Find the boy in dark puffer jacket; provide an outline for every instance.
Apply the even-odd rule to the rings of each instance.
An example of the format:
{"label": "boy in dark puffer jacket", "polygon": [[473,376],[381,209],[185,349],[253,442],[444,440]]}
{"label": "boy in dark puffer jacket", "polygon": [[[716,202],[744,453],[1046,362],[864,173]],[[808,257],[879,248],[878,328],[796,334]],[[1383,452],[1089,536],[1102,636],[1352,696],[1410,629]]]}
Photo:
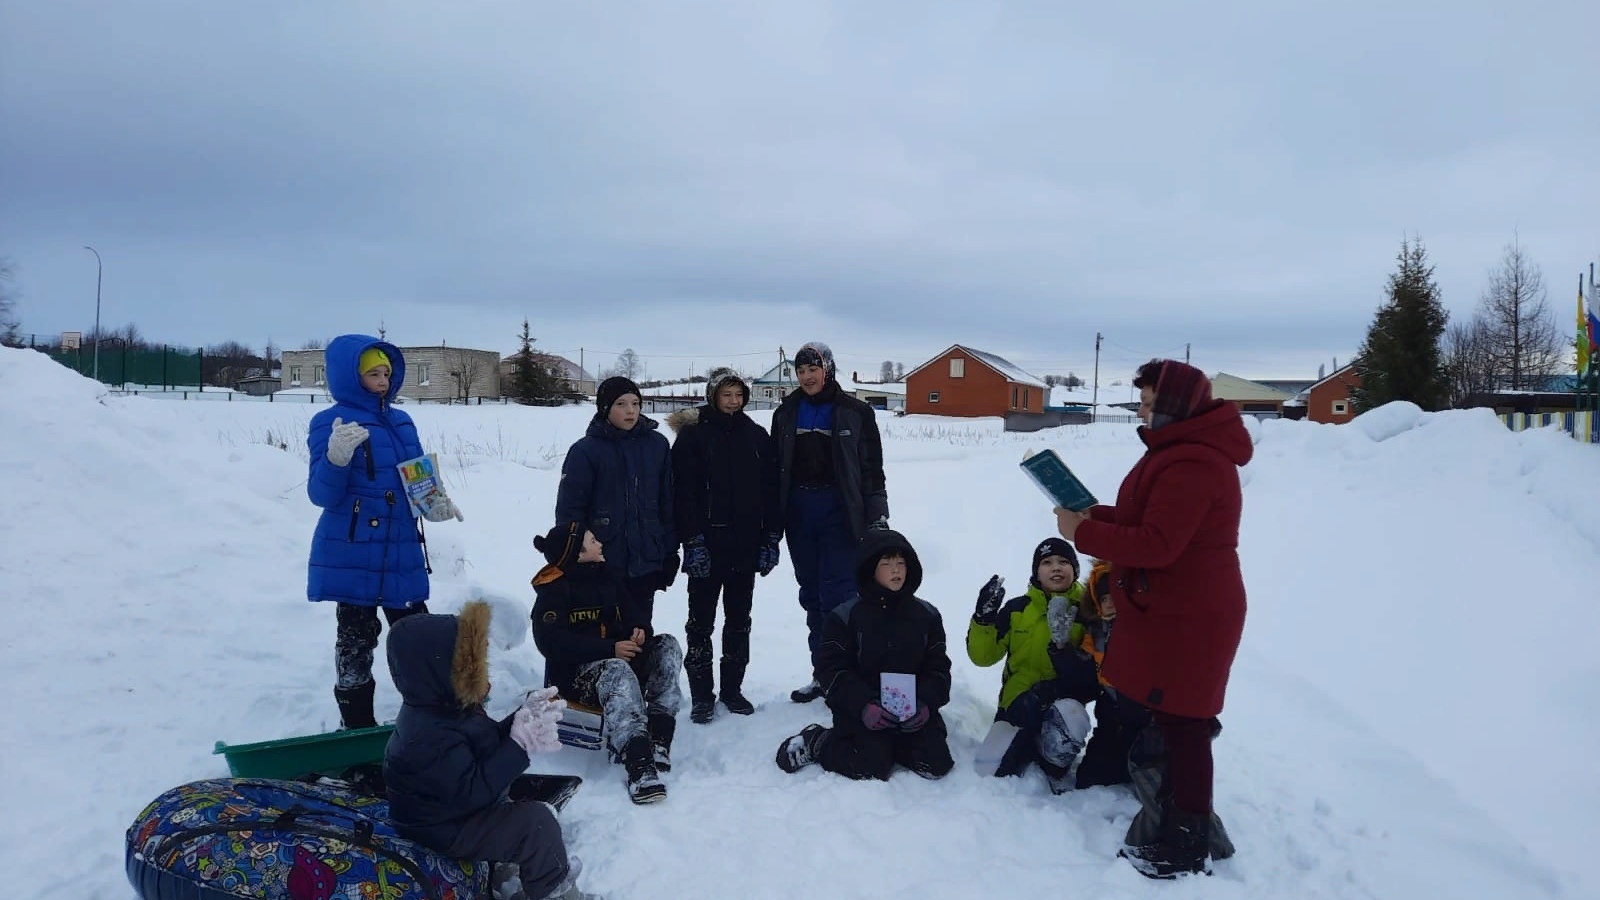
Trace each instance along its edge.
{"label": "boy in dark puffer jacket", "polygon": [[[783,742],[776,755],[779,767],[791,773],[814,762],[826,769],[850,778],[888,780],[897,763],[928,779],[942,778],[953,767],[945,724],[938,710],[950,701],[951,668],[941,616],[934,606],[914,596],[922,577],[922,566],[909,542],[895,530],[870,530],[861,543],[856,572],[858,596],[833,609],[824,621],[816,672],[834,720],[832,729],[813,724]],[[915,710],[901,719],[889,711],[879,690],[883,673],[901,673],[915,677]]]}
{"label": "boy in dark puffer jacket", "polygon": [[480,600],[466,604],[459,615],[414,614],[392,625],[387,642],[388,665],[403,702],[385,753],[384,773],[393,824],[401,835],[447,855],[510,865],[496,867],[494,882],[502,900],[530,900],[534,898],[595,899],[576,888],[577,864],[567,856],[560,826],[548,804],[534,800],[511,801],[507,798],[514,781],[526,770],[532,752],[558,749],[555,728],[560,706],[547,692],[533,692],[511,717],[497,723],[482,708],[489,691],[488,664],[489,607]]}
{"label": "boy in dark puffer jacket", "polygon": [[531,615],[535,644],[546,660],[545,685],[557,688],[563,698],[604,711],[604,729],[612,756],[625,766],[630,800],[640,804],[666,799],[666,789],[658,773],[670,770],[670,749],[682,700],[678,679],[684,656],[675,637],[652,632],[648,598],[642,599],[606,563],[602,543],[576,522],[569,522],[534,540],[549,562],[533,580],[537,598]]}

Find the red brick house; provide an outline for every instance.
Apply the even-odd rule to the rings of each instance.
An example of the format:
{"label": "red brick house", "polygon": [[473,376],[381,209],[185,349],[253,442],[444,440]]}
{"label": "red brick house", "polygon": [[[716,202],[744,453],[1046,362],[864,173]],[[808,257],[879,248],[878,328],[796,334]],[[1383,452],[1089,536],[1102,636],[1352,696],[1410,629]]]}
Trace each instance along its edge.
{"label": "red brick house", "polygon": [[1353,365],[1347,364],[1316,383],[1307,391],[1307,419],[1319,423],[1342,423],[1350,421],[1355,416],[1350,399],[1350,391],[1361,383],[1359,374],[1354,371]]}
{"label": "red brick house", "polygon": [[970,417],[994,416],[1001,417],[1021,413],[1043,414],[1049,391],[1044,382],[999,356],[956,344],[909,372],[905,377],[906,413]]}

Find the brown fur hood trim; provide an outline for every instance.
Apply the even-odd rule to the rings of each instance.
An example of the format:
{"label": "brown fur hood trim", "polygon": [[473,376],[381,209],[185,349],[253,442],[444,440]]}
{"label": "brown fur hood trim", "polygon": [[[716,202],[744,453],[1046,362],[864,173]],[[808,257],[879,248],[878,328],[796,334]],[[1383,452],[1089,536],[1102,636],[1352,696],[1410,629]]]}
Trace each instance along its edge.
{"label": "brown fur hood trim", "polygon": [[489,694],[490,684],[488,672],[490,608],[485,601],[475,600],[466,604],[457,615],[457,631],[451,670],[451,684],[458,702],[464,708],[482,704]]}
{"label": "brown fur hood trim", "polygon": [[674,433],[678,433],[684,428],[695,425],[699,422],[699,407],[690,407],[673,411],[666,417],[665,422]]}

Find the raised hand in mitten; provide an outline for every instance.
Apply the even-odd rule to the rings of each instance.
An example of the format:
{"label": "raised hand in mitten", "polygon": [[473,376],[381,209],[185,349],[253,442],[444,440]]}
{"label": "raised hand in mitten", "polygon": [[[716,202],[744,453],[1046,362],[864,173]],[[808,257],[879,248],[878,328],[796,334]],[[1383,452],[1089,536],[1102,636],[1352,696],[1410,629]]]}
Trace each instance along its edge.
{"label": "raised hand in mitten", "polygon": [[326,459],[334,465],[342,467],[348,465],[353,457],[354,449],[370,438],[367,428],[357,423],[343,423],[342,418],[335,417],[326,450]]}
{"label": "raised hand in mitten", "polygon": [[757,560],[757,569],[760,575],[764,577],[770,574],[776,567],[780,559],[779,545],[782,537],[776,533],[769,533],[766,537],[765,541],[758,551]]}
{"label": "raised hand in mitten", "polygon": [[864,709],[862,715],[863,724],[868,730],[879,731],[894,728],[900,724],[900,720],[876,702],[869,702]]}
{"label": "raised hand in mitten", "polygon": [[698,535],[685,542],[684,549],[682,570],[689,578],[703,579],[709,577],[711,573],[711,560],[708,548],[703,537]]}
{"label": "raised hand in mitten", "polygon": [[992,576],[980,590],[972,619],[980,625],[995,625],[999,610],[1005,599],[1004,579],[997,574]]}
{"label": "raised hand in mitten", "polygon": [[[1068,597],[1054,595],[1048,603],[1046,617],[1052,641],[1058,647],[1065,647],[1072,641],[1078,608]],[[1076,634],[1081,638],[1082,628],[1076,630]]]}
{"label": "raised hand in mitten", "polygon": [[531,757],[534,753],[547,748],[543,725],[526,706],[517,710],[513,717],[509,737]]}

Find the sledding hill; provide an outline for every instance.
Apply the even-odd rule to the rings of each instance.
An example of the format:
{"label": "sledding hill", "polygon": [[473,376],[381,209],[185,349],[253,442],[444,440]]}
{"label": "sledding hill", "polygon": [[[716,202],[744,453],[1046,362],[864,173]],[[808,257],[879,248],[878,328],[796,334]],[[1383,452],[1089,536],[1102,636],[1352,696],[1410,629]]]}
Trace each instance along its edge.
{"label": "sledding hill", "polygon": [[[748,694],[762,706],[755,716],[680,727],[667,803],[641,810],[626,802],[618,770],[570,748],[535,764],[589,779],[564,816],[570,845],[586,860],[586,886],[614,899],[700,896],[786,898],[1038,896],[1151,897],[1594,897],[1600,880],[1583,869],[1599,829],[1600,779],[1591,763],[1600,705],[1594,637],[1600,630],[1600,513],[1586,495],[1600,474],[1596,452],[1552,433],[1508,434],[1488,415],[1385,408],[1347,427],[1267,422],[1247,474],[1244,558],[1252,608],[1217,751],[1217,804],[1241,851],[1212,877],[1168,886],[1145,881],[1113,856],[1136,804],[1118,789],[1051,796],[1041,779],[979,779],[969,761],[992,711],[1000,673],[968,664],[959,644],[977,587],[994,571],[1023,584],[1030,546],[1053,528],[1049,508],[1014,467],[1026,447],[1055,446],[1104,498],[1141,451],[1130,426],[1070,428],[1024,438],[999,434],[997,422],[884,419],[893,522],[916,544],[927,567],[923,594],[943,610],[957,665],[949,719],[957,771],[937,784],[903,774],[886,784],[851,783],[813,769],[786,777],[771,762],[778,741],[826,712],[785,698],[807,676],[803,622],[786,561],[758,586]],[[316,513],[303,496],[306,406],[116,399],[31,351],[0,350],[0,470],[7,472],[6,515],[0,517],[0,570],[8,589],[2,670],[11,694],[1,749],[0,845],[12,893],[27,898],[126,898],[121,833],[145,802],[178,782],[226,773],[210,746],[332,728],[332,609],[304,602],[305,551]],[[562,452],[583,430],[587,409],[414,408],[426,446],[439,450],[466,521],[430,529],[436,611],[451,611],[471,595],[489,595],[497,615],[493,712],[539,681],[542,663],[527,636],[533,534],[547,526]],[[683,581],[657,603],[658,628],[682,633]],[[379,660],[379,717],[398,705]]]}

